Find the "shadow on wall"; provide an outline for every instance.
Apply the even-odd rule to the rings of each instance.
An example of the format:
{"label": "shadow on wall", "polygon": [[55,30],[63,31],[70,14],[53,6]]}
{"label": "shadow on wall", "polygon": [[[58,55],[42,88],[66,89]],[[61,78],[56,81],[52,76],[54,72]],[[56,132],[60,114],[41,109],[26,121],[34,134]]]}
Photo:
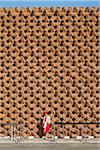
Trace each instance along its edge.
{"label": "shadow on wall", "polygon": [[42,128],[43,122],[43,118],[41,118],[40,121],[37,126],[38,128],[38,134],[41,139],[44,135],[43,128],[43,126]]}

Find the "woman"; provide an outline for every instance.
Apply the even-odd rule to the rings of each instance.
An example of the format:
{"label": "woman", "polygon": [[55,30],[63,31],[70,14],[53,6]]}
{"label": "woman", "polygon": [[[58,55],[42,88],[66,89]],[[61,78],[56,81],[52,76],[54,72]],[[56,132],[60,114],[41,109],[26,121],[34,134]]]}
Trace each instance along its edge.
{"label": "woman", "polygon": [[50,129],[51,124],[50,126],[51,121],[50,116],[49,117],[48,112],[46,112],[44,113],[43,124],[43,131],[46,137],[48,137],[48,133]]}

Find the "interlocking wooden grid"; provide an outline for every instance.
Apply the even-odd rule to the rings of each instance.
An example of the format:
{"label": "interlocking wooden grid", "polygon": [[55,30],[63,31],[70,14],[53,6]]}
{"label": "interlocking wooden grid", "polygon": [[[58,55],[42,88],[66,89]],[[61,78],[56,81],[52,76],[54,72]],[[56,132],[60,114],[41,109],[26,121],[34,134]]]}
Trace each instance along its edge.
{"label": "interlocking wooden grid", "polygon": [[[81,7],[79,10],[77,7],[73,8],[64,8],[57,7],[55,10],[53,7],[49,8],[38,8],[34,7],[33,9],[21,7],[21,9],[15,8],[0,8],[0,122],[15,122],[19,125],[21,121],[24,125],[24,131],[23,136],[30,136],[39,137],[39,133],[37,125],[42,117],[44,111],[48,111],[52,119],[52,122],[60,122],[63,118],[65,122],[99,122],[99,100],[100,96],[99,75],[99,15],[99,9],[95,7],[91,8],[87,7],[88,8]],[[66,125],[64,129],[64,134],[72,137],[81,135],[81,128],[89,136],[99,137],[99,125],[82,125]],[[9,126],[0,126],[0,134],[6,135],[6,136],[10,134]],[[56,135],[59,136],[62,134],[62,127],[58,124],[56,127]],[[54,133],[51,127],[50,136]]]}

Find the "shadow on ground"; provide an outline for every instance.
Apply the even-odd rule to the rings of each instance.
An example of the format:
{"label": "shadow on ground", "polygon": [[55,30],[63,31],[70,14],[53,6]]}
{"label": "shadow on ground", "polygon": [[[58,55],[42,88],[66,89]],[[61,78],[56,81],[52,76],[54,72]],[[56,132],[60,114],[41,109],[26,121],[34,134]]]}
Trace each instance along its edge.
{"label": "shadow on ground", "polygon": [[80,144],[78,143],[79,144],[74,144],[70,143],[72,144],[66,143],[68,144],[61,143],[63,144],[56,144],[53,143],[49,144],[0,144],[0,150],[100,150],[100,144],[83,144],[85,143]]}

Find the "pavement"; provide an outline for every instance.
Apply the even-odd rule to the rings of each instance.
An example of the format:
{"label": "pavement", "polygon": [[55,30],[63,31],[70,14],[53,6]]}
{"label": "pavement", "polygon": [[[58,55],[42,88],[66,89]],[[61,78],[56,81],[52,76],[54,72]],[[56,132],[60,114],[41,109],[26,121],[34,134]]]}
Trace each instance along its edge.
{"label": "pavement", "polygon": [[76,144],[80,143],[78,144],[82,143],[89,144],[100,144],[100,138],[84,138],[80,137],[76,138],[67,138],[69,137],[65,138],[53,138],[55,137],[46,139],[44,138],[36,138],[32,137],[28,138],[22,138],[18,137],[14,138],[6,137],[0,137],[0,145],[3,144],[17,144],[15,143],[20,144],[52,144],[50,143],[56,144],[60,144],[65,143],[69,144],[71,143]]}
{"label": "pavement", "polygon": [[26,143],[28,144],[24,143],[19,143],[17,144],[11,143],[7,144],[0,144],[0,150],[100,150],[100,144],[94,144],[90,143],[92,144],[86,143],[73,143],[75,144],[71,143],[44,143],[46,144],[42,143],[37,144],[35,143],[30,143],[32,144]]}

